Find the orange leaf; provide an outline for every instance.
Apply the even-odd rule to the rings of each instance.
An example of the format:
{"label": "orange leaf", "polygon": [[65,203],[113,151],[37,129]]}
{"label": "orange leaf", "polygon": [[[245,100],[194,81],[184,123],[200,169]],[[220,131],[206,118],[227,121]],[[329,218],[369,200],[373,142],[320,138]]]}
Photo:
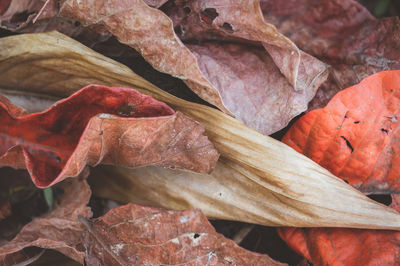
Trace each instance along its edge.
{"label": "orange leaf", "polygon": [[400,184],[397,180],[400,172],[400,157],[399,144],[400,130],[398,118],[400,119],[400,71],[386,71],[372,75],[356,85],[338,93],[325,108],[312,111],[298,120],[290,129],[284,137],[282,141],[313,160],[336,175],[347,181],[361,191],[371,193],[389,193],[400,190]]}
{"label": "orange leaf", "polygon": [[68,177],[76,176],[83,171],[86,165],[94,166],[102,162],[108,164],[116,164],[129,167],[143,166],[149,164],[156,164],[171,168],[182,168],[203,173],[210,172],[216,163],[219,155],[209,140],[203,135],[204,129],[199,124],[180,113],[176,113],[165,104],[131,89],[89,85],[68,98],[57,103],[44,112],[20,116],[21,110],[12,106],[8,102],[0,103],[1,122],[0,133],[0,166],[12,166],[16,168],[27,168],[35,184],[39,187],[48,187]]}

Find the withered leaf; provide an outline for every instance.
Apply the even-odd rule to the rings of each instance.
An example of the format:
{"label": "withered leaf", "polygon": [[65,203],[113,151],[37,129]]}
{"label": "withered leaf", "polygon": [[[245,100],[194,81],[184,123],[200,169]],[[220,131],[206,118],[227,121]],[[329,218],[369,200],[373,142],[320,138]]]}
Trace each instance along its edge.
{"label": "withered leaf", "polygon": [[333,95],[339,91],[360,82],[364,78],[374,73],[385,70],[400,69],[400,41],[398,37],[400,33],[400,22],[398,17],[379,19],[375,19],[365,7],[353,0],[323,0],[319,1],[309,0],[292,1],[262,0],[261,5],[265,20],[277,27],[279,31],[288,37],[303,50],[331,65],[332,69],[329,81],[323,85],[310,105],[312,109],[326,106]]}
{"label": "withered leaf", "polygon": [[[82,1],[68,0],[63,3],[60,12],[61,16],[70,17],[79,21],[88,26],[102,25],[102,29],[110,32],[122,42],[134,48],[142,54],[144,58],[158,70],[183,79],[188,86],[201,97],[225,112],[234,116],[248,125],[265,134],[270,134],[286,126],[290,119],[307,109],[308,102],[313,98],[318,87],[326,78],[326,65],[309,55],[299,50],[294,43],[282,35],[270,24],[264,22],[258,1],[244,1],[239,5],[234,1],[208,1],[204,0],[190,1],[181,6],[168,9],[168,15],[174,19],[174,23],[161,11],[150,7],[140,0],[122,2],[114,0],[110,1],[86,0]],[[216,32],[228,38],[231,43],[206,43],[202,45],[184,45],[173,31],[173,27],[181,27],[181,38],[193,41],[192,37],[198,41],[220,40],[225,38],[215,38]],[[187,14],[182,17],[177,18],[179,14]]]}
{"label": "withered leaf", "polygon": [[[0,86],[8,91],[38,93],[62,96],[70,95],[78,88],[93,83],[99,83],[111,86],[132,87],[167,103],[202,124],[205,128],[210,139],[221,154],[221,159],[217,165],[223,173],[220,178],[228,176],[227,183],[220,182],[218,178],[211,175],[202,175],[186,172],[192,181],[185,183],[184,174],[180,180],[181,187],[188,189],[185,193],[178,192],[169,196],[180,196],[177,201],[183,205],[187,198],[195,198],[196,194],[206,194],[207,190],[196,189],[190,190],[190,185],[202,178],[211,182],[221,188],[223,183],[225,187],[238,182],[233,177],[240,178],[241,182],[237,184],[244,193],[236,195],[235,201],[240,202],[251,195],[266,195],[268,201],[258,199],[256,209],[252,203],[239,208],[246,208],[251,211],[256,223],[268,225],[316,226],[399,229],[399,214],[392,209],[372,201],[303,155],[299,154],[289,147],[246,126],[237,120],[230,117],[215,109],[181,100],[163,91],[136,75],[128,68],[91,50],[77,42],[59,33],[54,32],[43,34],[30,34],[14,36],[0,39],[0,65]],[[218,202],[227,216],[231,211],[232,201],[227,198],[225,202]],[[167,168],[165,172],[153,172],[153,176],[170,176]],[[124,174],[132,177],[134,172],[127,170]],[[217,194],[212,194],[217,202]],[[266,214],[265,208],[272,210]],[[235,219],[243,219],[243,214]],[[197,200],[197,204],[203,200]],[[260,219],[260,211],[263,215]]]}
{"label": "withered leaf", "polygon": [[86,264],[91,265],[174,265],[180,264],[191,265],[223,265],[227,264],[240,265],[284,265],[273,260],[267,256],[248,251],[240,247],[230,240],[217,233],[200,210],[171,211],[132,204],[128,204],[111,210],[106,214],[92,222],[85,219],[81,220],[88,230],[84,235],[84,243],[86,250]]}
{"label": "withered leaf", "polygon": [[384,193],[388,194],[400,191],[400,184],[397,180],[400,173],[399,135],[399,122],[400,116],[398,112],[400,105],[400,70],[380,72],[369,77],[354,86],[346,89],[335,95],[325,108],[314,110],[300,118],[289,130],[282,141],[313,160],[353,186],[366,193],[379,194]]}
{"label": "withered leaf", "polygon": [[30,174],[35,185],[39,187],[48,187],[68,177],[73,177],[79,175],[87,165],[95,166],[100,163],[115,164],[131,167],[155,164],[171,168],[183,168],[194,171],[203,172],[210,172],[218,159],[218,153],[213,146],[203,134],[204,130],[200,125],[179,112],[175,113],[172,109],[165,104],[131,89],[89,85],[68,98],[58,102],[44,112],[20,116],[10,113],[13,109],[0,104],[4,108],[0,111],[2,122],[0,144],[0,165],[18,168],[26,167]]}
{"label": "withered leaf", "polygon": [[39,218],[36,218],[26,225],[23,228],[14,239],[7,243],[0,245],[0,261],[7,261],[7,256],[12,256],[25,248],[33,246],[50,249],[54,249],[75,260],[81,263],[84,261],[84,252],[81,245],[81,235],[84,228],[82,224],[78,221],[78,216],[82,216],[87,218],[91,217],[91,211],[86,205],[88,204],[91,192],[89,187],[84,179],[69,179],[57,186],[62,189],[63,193],[58,204],[55,209]]}

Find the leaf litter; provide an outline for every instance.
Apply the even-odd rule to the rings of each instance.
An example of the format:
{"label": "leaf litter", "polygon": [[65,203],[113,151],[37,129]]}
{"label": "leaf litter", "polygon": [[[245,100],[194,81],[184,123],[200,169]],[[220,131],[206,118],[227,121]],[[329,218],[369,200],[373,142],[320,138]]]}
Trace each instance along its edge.
{"label": "leaf litter", "polygon": [[[211,49],[212,49],[213,46],[218,46],[218,42],[222,40],[228,44],[225,47],[233,47],[236,45],[240,46],[241,45],[245,46],[249,44],[253,46],[255,52],[256,49],[261,50],[263,50],[262,49],[259,44],[250,43],[253,41],[247,42],[245,40],[245,45],[239,41],[236,39],[240,38],[236,36],[232,36],[233,31],[235,27],[234,28],[232,24],[225,22],[221,24],[216,24],[209,28],[205,27],[205,30],[204,27],[198,32],[196,33],[200,33],[202,34],[198,34],[198,40],[193,43],[186,43],[187,47],[191,47],[199,46],[197,42],[200,38],[200,44]],[[371,71],[372,72],[380,70],[375,70],[382,66],[376,66],[376,64],[370,64],[370,62],[367,62],[368,66],[369,68],[366,70],[364,70],[363,66],[359,66],[353,67],[354,73],[356,73],[355,75],[351,74],[351,72],[352,71],[347,71],[345,66],[343,69],[336,70],[341,67],[343,66],[338,67],[335,63],[333,64],[336,72],[336,76],[331,74],[330,78],[330,82],[332,82],[332,77],[336,78],[336,80],[334,80],[335,85],[338,85],[340,88],[340,83],[341,81],[344,85],[349,80],[351,81],[350,82],[354,82],[354,76],[358,74],[361,76],[365,73],[370,73],[367,71]],[[213,23],[213,14],[210,15],[210,13],[206,14],[200,12],[196,14],[200,15],[200,20],[204,20],[202,21],[205,22],[206,26],[208,26]],[[351,3],[349,7],[356,7],[355,10],[359,11],[361,10],[360,14],[364,12],[360,7],[350,1],[337,1],[334,3],[338,2],[339,4],[338,5],[346,6],[346,3]],[[347,146],[347,148],[353,151],[354,147],[350,144],[349,146],[348,143],[349,142],[346,138],[342,138],[345,142]],[[384,69],[396,68],[396,64],[388,64],[390,65],[384,67]],[[322,94],[321,95],[326,98],[328,99],[330,97],[329,94],[330,92],[332,95],[332,90],[327,92],[322,92],[326,94],[326,97]],[[304,48],[295,41],[298,46],[302,49],[303,49],[311,54],[315,55],[314,53]],[[340,72],[339,71],[344,69],[343,73],[350,73],[347,77],[343,76],[344,75],[340,76]],[[178,30],[177,34],[183,41],[187,42],[184,37],[180,35]],[[274,15],[275,11],[273,7],[269,12],[270,14]],[[265,9],[263,9],[264,13],[264,16],[268,22],[268,20],[266,14],[268,15],[268,12],[266,12],[265,13]],[[181,24],[178,25],[183,25],[187,26],[189,24],[185,24],[185,19],[183,19]],[[215,30],[216,26],[217,26],[224,31],[221,35],[221,30]],[[375,20],[373,19],[367,19],[365,20],[369,23]],[[206,55],[211,58],[213,54],[207,54],[207,50],[203,50],[206,51]],[[264,1],[264,3],[267,2],[272,3],[272,6],[276,4],[272,2],[274,1]],[[321,6],[327,4],[323,1],[321,1]],[[282,29],[279,24],[278,22],[277,24],[279,30],[281,30]],[[289,10],[289,12],[297,12],[297,10]],[[232,55],[232,49],[230,48],[229,51]],[[389,24],[383,24],[382,22],[382,25],[389,25],[390,28],[390,21]],[[279,66],[279,62],[274,62],[275,65],[275,63]],[[190,31],[186,31],[187,34],[188,32],[190,37]],[[348,16],[352,18],[354,17],[358,18],[355,16]],[[383,31],[387,31],[387,27],[383,30]],[[210,34],[210,30],[215,31]],[[217,49],[216,47],[214,51],[218,51],[218,47]],[[298,12],[303,12],[303,10],[299,10]],[[337,36],[331,39],[337,39]],[[171,17],[175,24],[175,22],[172,16]],[[355,58],[359,55],[356,53]],[[353,10],[355,9],[349,8],[349,10]],[[365,61],[360,64],[365,64]],[[273,57],[272,53],[269,55]],[[219,64],[217,61],[217,65],[222,65],[220,64]],[[370,31],[366,30],[365,32],[369,32]],[[161,10],[165,11],[165,8]],[[396,29],[394,29],[394,32],[396,32]],[[318,32],[319,35],[322,32]],[[396,42],[395,38],[393,42]],[[327,62],[323,58],[324,62]],[[385,133],[385,130],[381,132]],[[212,36],[209,35],[213,35],[214,33],[214,37]],[[240,51],[244,51],[239,49],[238,49]],[[361,59],[362,57],[364,55],[361,55]],[[338,60],[343,60],[342,58]],[[325,88],[325,85],[322,86]],[[329,9],[327,10],[331,10],[333,9]],[[373,67],[369,67],[371,65]],[[373,28],[373,26],[370,27]],[[177,29],[176,26],[175,29]],[[323,43],[322,40],[321,43]],[[358,75],[357,78],[359,78]],[[290,78],[287,79],[290,80]],[[340,82],[338,82],[339,79]],[[278,16],[279,18],[279,13]],[[211,24],[210,22],[211,19]],[[284,24],[286,23],[281,23]],[[371,25],[373,24],[372,22]],[[318,57],[320,56],[315,56]],[[201,61],[200,59],[199,62]],[[394,63],[396,62],[395,60]]]}

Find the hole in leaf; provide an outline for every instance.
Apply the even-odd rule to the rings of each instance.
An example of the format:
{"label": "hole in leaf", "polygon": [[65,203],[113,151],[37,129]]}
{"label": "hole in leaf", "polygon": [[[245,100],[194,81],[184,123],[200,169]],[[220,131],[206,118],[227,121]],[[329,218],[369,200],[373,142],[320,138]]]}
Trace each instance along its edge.
{"label": "hole in leaf", "polygon": [[351,144],[349,140],[348,140],[343,136],[340,137],[345,140],[346,144],[351,150],[352,153],[354,150],[354,149]]}
{"label": "hole in leaf", "polygon": [[384,128],[381,128],[381,131],[387,134],[388,134],[388,130]]}
{"label": "hole in leaf", "polygon": [[389,206],[392,202],[392,197],[388,194],[370,194],[372,195],[367,195],[369,198],[373,200],[383,204],[387,206]]}
{"label": "hole in leaf", "polygon": [[196,233],[194,235],[194,239],[198,239],[196,238],[200,237],[200,235]]}
{"label": "hole in leaf", "polygon": [[176,35],[177,34],[179,36],[181,36],[183,33],[183,27],[182,25],[178,25],[174,27],[174,31]]}
{"label": "hole in leaf", "polygon": [[344,182],[348,184],[349,184],[349,181],[348,181],[344,179],[343,180]]}
{"label": "hole in leaf", "polygon": [[232,25],[226,22],[224,22],[221,28],[225,31],[229,33],[233,33],[233,27],[231,26]]}
{"label": "hole in leaf", "polygon": [[359,124],[361,122],[359,121],[354,121],[354,124]]}
{"label": "hole in leaf", "polygon": [[213,20],[219,15],[216,10],[215,8],[205,8],[200,14],[201,19],[206,23],[208,24],[212,24]]}

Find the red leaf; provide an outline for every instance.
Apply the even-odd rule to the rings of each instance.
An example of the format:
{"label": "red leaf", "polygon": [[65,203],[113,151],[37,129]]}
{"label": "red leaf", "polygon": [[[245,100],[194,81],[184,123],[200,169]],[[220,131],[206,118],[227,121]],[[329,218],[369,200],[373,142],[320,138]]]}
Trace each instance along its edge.
{"label": "red leaf", "polygon": [[1,103],[0,165],[6,165],[18,168],[27,168],[31,175],[33,182],[39,187],[48,187],[68,177],[75,176],[82,172],[86,165],[93,166],[100,163],[115,164],[131,167],[155,164],[171,168],[182,168],[199,172],[210,172],[218,159],[218,154],[213,146],[203,134],[204,130],[198,123],[173,110],[165,104],[131,89],[89,85],[68,98],[57,103],[44,112],[20,116],[14,114],[15,108]]}
{"label": "red leaf", "polygon": [[220,265],[224,264],[243,265],[284,265],[273,260],[267,256],[248,251],[238,246],[231,240],[226,239],[221,235],[217,233],[200,210],[171,211],[131,204],[113,209],[102,217],[94,219],[93,223],[82,219],[88,230],[84,236],[84,244],[86,248],[86,261],[88,265],[175,265],[179,264],[190,265]]}
{"label": "red leaf", "polygon": [[85,180],[75,179],[70,179],[59,185],[63,192],[59,204],[54,210],[43,216],[35,219],[23,227],[16,237],[11,241],[0,246],[0,261],[8,265],[7,262],[23,250],[24,248],[34,246],[43,248],[54,249],[83,264],[84,258],[84,253],[81,246],[81,235],[83,230],[83,226],[78,220],[78,215],[89,218],[91,216],[91,212],[87,206],[91,194],[90,189]]}
{"label": "red leaf", "polygon": [[317,93],[316,97],[310,104],[313,109],[325,106],[334,94],[341,90],[358,83],[364,78],[374,73],[385,70],[400,69],[400,22],[398,17],[376,20],[361,4],[353,0],[290,0],[286,1],[274,0],[262,0],[261,4],[265,20],[277,27],[279,31],[290,38],[301,49],[327,63],[332,65],[332,72],[329,78],[329,82],[325,83]]}
{"label": "red leaf", "polygon": [[325,108],[312,111],[299,119],[289,130],[282,141],[313,160],[337,176],[342,178],[363,192],[376,193],[390,193],[394,191],[400,191],[400,183],[398,179],[400,171],[400,153],[398,140],[400,136],[399,118],[400,98],[400,71],[387,71],[375,74],[365,79],[361,83],[340,92],[333,98]]}

